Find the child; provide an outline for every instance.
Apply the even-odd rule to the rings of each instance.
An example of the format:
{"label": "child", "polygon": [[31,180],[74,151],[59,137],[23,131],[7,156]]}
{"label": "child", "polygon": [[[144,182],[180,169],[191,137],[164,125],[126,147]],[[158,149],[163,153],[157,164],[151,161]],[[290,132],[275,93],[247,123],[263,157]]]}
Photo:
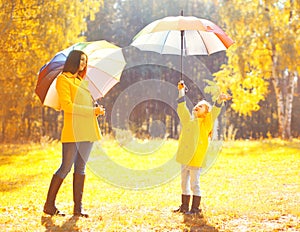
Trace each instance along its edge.
{"label": "child", "polygon": [[[186,105],[185,94],[185,86],[182,80],[178,83],[179,97],[177,100],[178,104],[177,110],[182,126],[177,153],[176,159],[181,165],[181,184],[182,192],[181,199],[182,203],[179,209],[173,211],[176,212],[180,212],[189,215],[202,217],[200,206],[201,197],[200,186],[200,177],[201,167],[205,157],[209,142],[209,136],[211,136],[214,122],[220,112],[223,101],[229,100],[231,97],[226,94],[221,94],[213,107],[205,100],[202,100],[195,105],[192,111],[193,115],[192,118]],[[193,194],[191,210],[189,210],[189,205],[191,193],[191,189]]]}

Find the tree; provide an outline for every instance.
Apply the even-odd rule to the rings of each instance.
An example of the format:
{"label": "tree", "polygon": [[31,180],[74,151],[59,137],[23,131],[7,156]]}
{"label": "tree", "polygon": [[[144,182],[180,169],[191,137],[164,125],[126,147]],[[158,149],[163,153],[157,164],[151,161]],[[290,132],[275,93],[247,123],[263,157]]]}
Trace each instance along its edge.
{"label": "tree", "polygon": [[43,109],[34,93],[37,77],[37,73],[42,66],[57,52],[76,42],[85,40],[84,33],[86,30],[86,17],[91,16],[92,18],[94,12],[98,11],[101,1],[92,0],[84,1],[62,1],[64,0],[52,1],[46,0],[42,1],[38,0],[0,0],[1,11],[0,12],[0,61],[1,69],[0,78],[2,91],[0,97],[1,102],[6,102],[2,105],[0,114],[2,120],[1,131],[1,140],[18,140],[32,136],[29,128],[41,126],[41,120],[36,115],[35,107]]}
{"label": "tree", "polygon": [[232,1],[222,1],[222,5],[220,8],[220,13],[228,28],[227,32],[235,39],[235,45],[227,52],[228,60],[228,64],[222,66],[220,71],[215,75],[218,83],[223,91],[229,90],[233,96],[233,101],[232,108],[240,114],[251,116],[251,112],[260,110],[259,102],[263,100],[269,92],[269,88],[268,84],[270,79],[274,87],[277,103],[277,113],[279,129],[279,136],[284,139],[289,139],[291,136],[291,124],[292,106],[296,81],[299,75],[299,67],[300,55],[298,51],[300,38],[299,33],[299,3],[293,0],[287,1],[249,1],[236,0]]}

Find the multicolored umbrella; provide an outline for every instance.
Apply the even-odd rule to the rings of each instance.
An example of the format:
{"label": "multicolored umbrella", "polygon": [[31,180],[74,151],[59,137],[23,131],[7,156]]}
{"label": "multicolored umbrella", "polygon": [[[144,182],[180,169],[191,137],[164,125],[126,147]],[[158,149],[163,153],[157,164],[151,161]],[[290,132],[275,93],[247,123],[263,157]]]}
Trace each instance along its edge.
{"label": "multicolored umbrella", "polygon": [[233,40],[220,28],[215,24],[207,19],[203,19],[192,16],[170,16],[155,21],[149,24],[145,27],[135,36],[131,45],[145,51],[151,51],[163,54],[170,54],[181,55],[181,80],[182,78],[182,57],[190,55],[210,55],[210,54],[225,50],[233,44]]}
{"label": "multicolored umbrella", "polygon": [[41,68],[38,75],[38,79],[35,91],[43,105],[59,110],[59,106],[58,95],[55,87],[56,83],[56,77],[62,72],[64,64],[69,53],[73,50],[81,50],[87,54],[88,58],[87,74],[86,78],[89,82],[89,88],[94,101],[104,96],[119,80],[126,63],[121,48],[104,40],[98,41],[77,43],[58,53],[46,64]]}

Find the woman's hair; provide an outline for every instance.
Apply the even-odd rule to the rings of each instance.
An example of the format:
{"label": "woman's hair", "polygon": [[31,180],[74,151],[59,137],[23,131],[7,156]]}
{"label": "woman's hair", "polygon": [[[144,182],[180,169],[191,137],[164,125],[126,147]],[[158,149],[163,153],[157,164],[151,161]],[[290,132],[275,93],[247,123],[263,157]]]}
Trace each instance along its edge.
{"label": "woman's hair", "polygon": [[[86,57],[87,59],[87,55],[82,51],[78,50],[72,50],[69,54],[64,65],[63,72],[70,72],[70,73],[74,74],[78,71],[80,64],[81,56],[83,53]],[[84,69],[85,70],[79,71],[79,73],[78,74],[83,78],[85,77],[87,69],[87,65]]]}

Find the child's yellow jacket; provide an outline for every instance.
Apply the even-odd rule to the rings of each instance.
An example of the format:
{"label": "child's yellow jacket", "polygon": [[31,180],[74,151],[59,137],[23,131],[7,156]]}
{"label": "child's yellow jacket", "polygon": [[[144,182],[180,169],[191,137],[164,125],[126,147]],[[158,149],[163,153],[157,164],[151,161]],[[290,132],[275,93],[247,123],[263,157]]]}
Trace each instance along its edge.
{"label": "child's yellow jacket", "polygon": [[205,118],[195,118],[193,119],[186,105],[185,97],[181,97],[183,98],[178,99],[178,106],[177,110],[181,123],[181,133],[179,139],[179,143],[177,152],[176,161],[182,164],[197,167],[201,167],[204,160],[205,156],[208,146],[209,140],[208,141],[209,136],[212,131],[214,122],[220,112],[220,108],[214,105],[212,109]]}
{"label": "child's yellow jacket", "polygon": [[87,81],[75,77],[71,73],[68,72],[60,74],[57,78],[56,87],[58,94],[61,108],[64,112],[64,123],[61,136],[61,142],[72,142],[89,141],[91,142],[99,140],[101,138],[101,134],[97,120],[96,116],[94,115],[93,104],[93,100],[90,94],[88,87]]}

